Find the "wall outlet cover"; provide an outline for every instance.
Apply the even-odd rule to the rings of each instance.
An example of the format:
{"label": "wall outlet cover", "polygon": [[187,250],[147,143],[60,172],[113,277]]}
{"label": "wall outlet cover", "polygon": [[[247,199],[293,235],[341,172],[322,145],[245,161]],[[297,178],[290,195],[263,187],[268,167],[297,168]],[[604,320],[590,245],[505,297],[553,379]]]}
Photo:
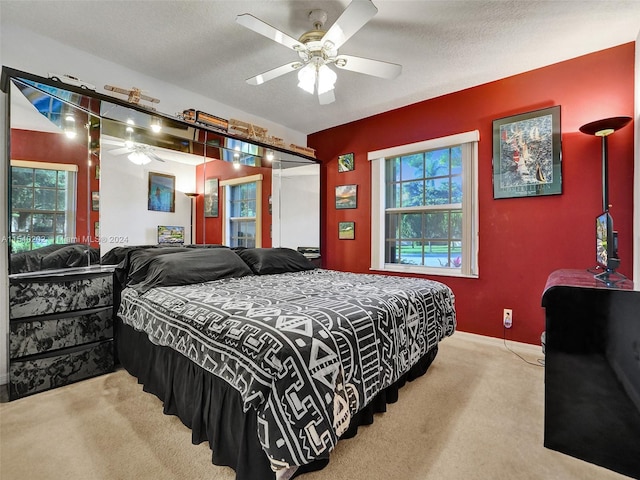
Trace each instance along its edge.
{"label": "wall outlet cover", "polygon": [[505,328],[511,328],[512,326],[513,319],[512,318],[512,309],[504,309],[503,312],[503,324]]}

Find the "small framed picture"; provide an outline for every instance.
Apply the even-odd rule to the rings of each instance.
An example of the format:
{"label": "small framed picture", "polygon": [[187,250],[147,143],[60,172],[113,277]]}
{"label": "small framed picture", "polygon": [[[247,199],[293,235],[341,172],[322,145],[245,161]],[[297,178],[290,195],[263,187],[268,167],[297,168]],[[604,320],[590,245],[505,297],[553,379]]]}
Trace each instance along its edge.
{"label": "small framed picture", "polygon": [[353,209],[357,208],[357,185],[343,185],[335,187],[335,203],[336,209]]}
{"label": "small framed picture", "polygon": [[355,222],[351,221],[347,221],[345,222],[339,222],[338,231],[338,238],[346,240],[353,240],[355,237]]}
{"label": "small framed picture", "polygon": [[97,191],[92,191],[91,193],[92,211],[99,211],[99,192]]}
{"label": "small framed picture", "polygon": [[345,172],[354,170],[355,166],[354,159],[354,153],[346,153],[348,154],[338,155],[338,172]]}
{"label": "small framed picture", "polygon": [[175,176],[159,173],[149,172],[148,208],[148,210],[166,212],[175,212]]}
{"label": "small framed picture", "polygon": [[95,167],[95,179],[99,180],[100,178],[100,164],[96,164]]}
{"label": "small framed picture", "polygon": [[218,217],[219,213],[219,182],[218,178],[210,178],[205,180],[204,208],[205,217]]}
{"label": "small framed picture", "polygon": [[100,225],[99,221],[95,221],[97,222],[94,222],[94,237],[96,238],[96,242],[99,238],[100,236]]}

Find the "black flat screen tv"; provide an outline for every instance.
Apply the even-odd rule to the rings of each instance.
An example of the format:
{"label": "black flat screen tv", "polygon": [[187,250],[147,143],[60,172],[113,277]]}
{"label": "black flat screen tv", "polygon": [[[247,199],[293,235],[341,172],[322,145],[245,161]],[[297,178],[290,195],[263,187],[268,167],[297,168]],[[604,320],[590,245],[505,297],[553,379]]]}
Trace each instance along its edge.
{"label": "black flat screen tv", "polygon": [[613,220],[609,212],[604,212],[596,217],[596,261],[599,267],[603,268],[603,272],[596,275],[596,278],[606,282],[609,282],[609,276],[614,273],[616,268],[618,268],[620,261],[618,257],[617,233],[613,228]]}

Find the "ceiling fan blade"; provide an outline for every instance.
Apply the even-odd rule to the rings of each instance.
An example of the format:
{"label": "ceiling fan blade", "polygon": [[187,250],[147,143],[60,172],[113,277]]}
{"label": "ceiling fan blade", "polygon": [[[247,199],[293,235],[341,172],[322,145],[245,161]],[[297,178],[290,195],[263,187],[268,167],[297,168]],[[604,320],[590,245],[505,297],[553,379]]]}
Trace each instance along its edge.
{"label": "ceiling fan blade", "polygon": [[142,152],[152,159],[161,162],[165,163],[165,160],[158,156],[158,155],[151,151]]}
{"label": "ceiling fan blade", "polygon": [[290,72],[297,70],[304,65],[301,62],[297,61],[296,62],[292,62],[262,73],[246,80],[247,83],[251,85],[261,85],[261,84]]}
{"label": "ceiling fan blade", "polygon": [[332,43],[335,49],[340,48],[344,43],[367,23],[376,14],[378,10],[370,0],[353,0],[336,21],[325,34],[322,39],[322,45],[328,41]]}
{"label": "ceiling fan blade", "polygon": [[109,151],[110,154],[116,156],[126,154],[131,152],[131,149],[126,147],[121,147],[123,148],[120,148],[112,150]]}
{"label": "ceiling fan blade", "polygon": [[297,51],[305,48],[305,46],[297,40],[266,23],[250,14],[244,13],[246,14],[241,14],[236,17],[236,22],[247,28],[289,48]]}
{"label": "ceiling fan blade", "polygon": [[112,140],[108,138],[107,137],[106,139],[104,135],[103,136],[100,141],[102,143],[100,144],[119,146],[121,147],[124,146],[124,140],[116,139],[118,140]]}
{"label": "ceiling fan blade", "polygon": [[382,61],[347,55],[338,55],[335,60],[335,66],[342,69],[374,76],[386,79],[394,79],[402,72],[402,65]]}
{"label": "ceiling fan blade", "polygon": [[322,105],[326,105],[334,102],[335,100],[334,88],[323,93],[319,93],[318,96],[319,104]]}

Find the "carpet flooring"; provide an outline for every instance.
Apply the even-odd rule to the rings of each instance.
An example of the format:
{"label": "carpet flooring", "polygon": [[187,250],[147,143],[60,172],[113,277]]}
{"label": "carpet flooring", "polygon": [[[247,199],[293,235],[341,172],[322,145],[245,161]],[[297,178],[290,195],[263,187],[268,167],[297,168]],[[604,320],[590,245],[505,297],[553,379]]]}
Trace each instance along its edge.
{"label": "carpet flooring", "polygon": [[[629,478],[600,467],[543,447],[544,371],[536,362],[543,356],[540,348],[509,343],[529,364],[504,347],[501,341],[458,332],[442,342],[438,355],[426,375],[406,385],[400,392],[399,401],[377,416],[373,425],[361,427],[356,438],[341,441],[332,454],[329,466],[323,470],[300,476],[301,480],[528,480],[612,480]],[[144,391],[124,369],[113,373],[11,402],[0,402],[0,480],[235,480],[234,472],[229,468],[212,465],[208,444],[192,445],[190,431],[175,417],[163,415],[160,400]]]}

